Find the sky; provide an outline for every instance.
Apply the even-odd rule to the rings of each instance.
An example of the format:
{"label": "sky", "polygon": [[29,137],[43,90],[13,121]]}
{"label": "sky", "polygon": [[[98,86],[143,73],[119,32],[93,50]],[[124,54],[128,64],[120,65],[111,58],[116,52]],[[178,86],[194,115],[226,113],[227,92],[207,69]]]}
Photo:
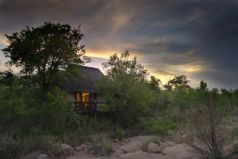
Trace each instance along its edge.
{"label": "sky", "polygon": [[[4,48],[8,45],[4,35],[19,31],[27,26],[38,26],[48,21],[54,22],[67,23],[76,27],[80,24],[84,37],[81,43],[86,45],[86,55],[91,56],[93,61],[86,65],[101,68],[101,64],[107,61],[112,53],[120,53],[128,49],[132,55],[137,57],[139,62],[153,75],[161,79],[163,83],[177,75],[186,75],[191,82],[192,86],[196,87],[201,80],[205,80],[208,84],[210,88],[215,87],[233,89],[238,88],[238,16],[238,0],[0,0],[0,49]],[[6,60],[0,50],[0,71],[7,68],[4,64]]]}

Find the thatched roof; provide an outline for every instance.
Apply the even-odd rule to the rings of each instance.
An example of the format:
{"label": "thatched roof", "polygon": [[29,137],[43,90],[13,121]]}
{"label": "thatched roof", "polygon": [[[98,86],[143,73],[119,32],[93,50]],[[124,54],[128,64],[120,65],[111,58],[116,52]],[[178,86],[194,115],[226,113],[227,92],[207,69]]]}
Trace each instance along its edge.
{"label": "thatched roof", "polygon": [[96,86],[97,81],[103,77],[103,75],[101,71],[97,68],[90,67],[84,66],[78,66],[77,71],[80,71],[77,73],[73,74],[69,76],[67,76],[67,79],[62,78],[60,82],[56,82],[58,83],[57,85],[66,91],[71,93],[76,92],[81,92],[85,91],[90,92],[98,92],[98,91],[95,86]]}

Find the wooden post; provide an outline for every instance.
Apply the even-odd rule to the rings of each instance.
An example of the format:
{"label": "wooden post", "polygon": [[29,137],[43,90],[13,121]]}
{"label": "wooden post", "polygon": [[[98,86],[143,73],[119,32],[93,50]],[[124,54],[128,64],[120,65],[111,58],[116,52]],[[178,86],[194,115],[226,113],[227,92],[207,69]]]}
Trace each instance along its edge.
{"label": "wooden post", "polygon": [[96,122],[96,118],[97,106],[97,95],[98,94],[94,93],[94,117]]}

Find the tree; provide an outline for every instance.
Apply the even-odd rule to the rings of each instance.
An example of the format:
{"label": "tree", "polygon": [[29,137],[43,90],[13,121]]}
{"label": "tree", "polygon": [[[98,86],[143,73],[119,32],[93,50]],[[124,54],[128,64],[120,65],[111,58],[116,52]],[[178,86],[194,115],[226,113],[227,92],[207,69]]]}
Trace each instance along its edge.
{"label": "tree", "polygon": [[215,95],[217,95],[219,93],[219,89],[217,88],[212,88],[211,93]]}
{"label": "tree", "polygon": [[135,56],[133,59],[130,59],[130,55],[129,51],[126,51],[120,54],[122,55],[118,56],[115,52],[115,54],[111,56],[108,62],[103,63],[103,66],[106,71],[108,77],[112,79],[115,79],[120,78],[124,76],[128,76],[128,75],[133,77],[136,79],[141,80],[145,80],[148,75],[148,73],[140,63],[139,65]]}
{"label": "tree", "polygon": [[161,80],[157,78],[154,76],[150,76],[150,79],[149,84],[150,88],[154,90],[158,90],[161,83]]}
{"label": "tree", "polygon": [[222,88],[224,89],[220,89],[221,94],[224,96],[226,96],[231,97],[232,95],[232,91],[226,90],[228,89]]}
{"label": "tree", "polygon": [[208,90],[207,83],[202,80],[201,82],[200,80],[200,84],[198,89],[200,90],[207,91]]}
{"label": "tree", "polygon": [[142,65],[138,64],[136,58],[130,58],[130,55],[128,51],[126,51],[119,56],[115,54],[110,57],[109,61],[103,64],[104,68],[105,68],[107,73],[104,79],[98,83],[99,89],[103,92],[105,97],[107,101],[108,107],[112,114],[114,119],[124,127],[129,127],[134,125],[138,123],[140,118],[144,116],[148,112],[150,107],[153,102],[153,93],[145,80],[147,75],[147,72]]}
{"label": "tree", "polygon": [[37,27],[27,27],[19,32],[16,32],[10,35],[6,35],[9,43],[7,47],[2,50],[4,52],[5,56],[10,58],[9,64],[21,67],[21,73],[29,75],[36,74],[39,80],[39,84],[45,89],[47,89],[49,85],[54,74],[59,70],[65,69],[68,66],[72,64],[82,64],[86,61],[82,58],[85,52],[84,49],[84,45],[78,45],[83,36],[81,32],[80,27],[74,28],[67,24],[63,24],[47,22],[41,26]]}
{"label": "tree", "polygon": [[185,75],[178,75],[180,76],[176,76],[171,80],[169,80],[167,84],[164,85],[164,87],[168,90],[172,90],[173,88],[180,89],[186,89],[191,87],[187,84],[190,82]]}
{"label": "tree", "polygon": [[162,86],[168,91],[172,91],[172,85],[168,82],[168,83]]}
{"label": "tree", "polygon": [[0,72],[0,83],[1,83],[7,86],[11,86],[15,79],[15,77],[12,71],[13,70],[7,70],[9,71]]}

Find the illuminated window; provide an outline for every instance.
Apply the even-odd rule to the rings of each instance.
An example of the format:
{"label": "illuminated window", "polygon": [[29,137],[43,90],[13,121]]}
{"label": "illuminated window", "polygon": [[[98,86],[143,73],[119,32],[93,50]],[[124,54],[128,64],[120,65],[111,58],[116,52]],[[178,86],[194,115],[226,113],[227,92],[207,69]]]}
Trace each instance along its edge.
{"label": "illuminated window", "polygon": [[81,92],[83,93],[79,92],[75,94],[75,98],[76,102],[81,102],[79,103],[83,104],[84,107],[88,107],[90,104],[90,93],[86,92]]}
{"label": "illuminated window", "polygon": [[82,95],[82,102],[89,102],[89,96],[90,94],[86,92],[83,92]]}
{"label": "illuminated window", "polygon": [[88,106],[90,101],[90,93],[86,92],[83,92],[82,95],[82,102],[86,103],[85,104],[85,106]]}

